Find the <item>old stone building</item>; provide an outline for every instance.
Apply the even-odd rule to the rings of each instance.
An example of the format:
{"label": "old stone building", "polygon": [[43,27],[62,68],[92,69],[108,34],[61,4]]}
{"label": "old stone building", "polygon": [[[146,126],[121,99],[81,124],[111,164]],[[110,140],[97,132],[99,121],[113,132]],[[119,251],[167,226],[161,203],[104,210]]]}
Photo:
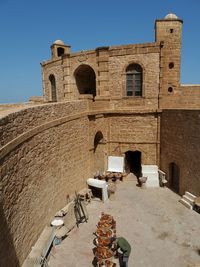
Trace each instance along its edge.
{"label": "old stone building", "polygon": [[0,150],[1,172],[0,190],[1,198],[0,250],[1,266],[5,266],[9,258],[10,266],[19,266],[24,260],[43,228],[58,209],[64,205],[67,196],[84,187],[86,179],[91,176],[97,171],[106,171],[108,155],[125,156],[125,170],[137,173],[141,164],[158,165],[160,169],[166,173],[169,186],[181,196],[186,190],[196,195],[200,195],[199,162],[200,148],[199,144],[200,128],[200,85],[180,85],[180,70],[182,29],[183,21],[173,14],[169,14],[163,19],[155,20],[155,42],[151,43],[101,47],[91,50],[72,53],[69,46],[58,40],[53,43],[51,47],[52,58],[42,63],[43,98],[31,98],[29,104],[20,105],[0,106],[1,117],[0,123],[1,146]]}

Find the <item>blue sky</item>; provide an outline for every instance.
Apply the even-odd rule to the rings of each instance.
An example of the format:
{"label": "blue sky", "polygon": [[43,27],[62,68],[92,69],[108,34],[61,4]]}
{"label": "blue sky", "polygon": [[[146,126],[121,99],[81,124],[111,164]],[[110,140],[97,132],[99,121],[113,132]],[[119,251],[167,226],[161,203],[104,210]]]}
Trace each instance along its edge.
{"label": "blue sky", "polygon": [[71,46],[72,51],[92,49],[99,46],[119,45],[124,44],[150,42],[154,42],[154,20],[162,18],[168,13],[172,12],[184,20],[183,27],[182,58],[181,79],[181,83],[200,83],[200,0],[145,0],[141,1],[131,0],[79,0],[73,1],[61,0],[57,1],[53,0],[0,0],[0,82],[0,103],[12,103],[28,101],[30,96],[42,96],[41,68],[39,63],[50,58],[50,46],[56,39],[60,39]]}

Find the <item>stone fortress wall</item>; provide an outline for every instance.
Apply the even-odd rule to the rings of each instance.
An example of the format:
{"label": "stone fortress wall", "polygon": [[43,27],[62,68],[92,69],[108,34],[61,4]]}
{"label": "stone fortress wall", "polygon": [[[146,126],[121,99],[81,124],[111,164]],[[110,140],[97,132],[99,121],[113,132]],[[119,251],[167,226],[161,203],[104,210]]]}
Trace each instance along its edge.
{"label": "stone fortress wall", "polygon": [[161,163],[160,167],[167,174],[167,178],[169,182],[168,186],[173,188],[176,192],[182,195],[187,191],[188,191],[199,197],[200,193],[200,180],[199,175],[200,167],[199,169],[200,147],[199,141],[200,131],[200,110],[191,110],[177,109],[175,110],[163,110],[161,120],[161,151],[160,155]]}
{"label": "stone fortress wall", "polygon": [[[108,47],[100,47],[94,50],[71,53],[70,47],[59,41],[52,44],[52,58],[42,63],[43,99],[33,98],[29,104],[20,106],[12,105],[5,109],[5,105],[0,106],[0,134],[1,138],[0,159],[1,166],[0,173],[0,207],[1,211],[0,224],[0,266],[20,266],[23,262],[45,225],[49,223],[55,212],[66,204],[67,196],[85,187],[86,179],[90,177],[98,170],[103,171],[107,169],[107,156],[111,155],[122,156],[128,151],[141,151],[142,164],[157,164],[162,170],[166,172],[169,183],[180,195],[186,190],[199,195],[200,181],[197,175],[199,169],[198,164],[198,149],[194,152],[195,148],[198,143],[199,131],[200,86],[180,85],[180,57],[182,20],[172,16],[155,22],[156,38],[155,43],[151,43]],[[126,96],[126,70],[130,64],[139,64],[142,68],[142,96]],[[86,92],[91,85],[96,91]]]}
{"label": "stone fortress wall", "polygon": [[[67,196],[85,187],[86,179],[92,175],[97,170],[106,170],[107,155],[119,155],[129,149],[133,142],[143,152],[143,162],[156,164],[156,146],[155,133],[157,129],[157,119],[154,114],[150,116],[143,113],[139,114],[116,114],[111,111],[106,114],[96,111],[89,111],[88,99],[68,102],[46,104],[29,108],[7,115],[0,120],[1,130],[1,142],[2,146],[0,150],[1,172],[1,203],[2,215],[1,232],[2,232],[0,244],[1,248],[1,265],[6,266],[9,260],[10,266],[21,265],[44,227],[59,209],[66,204]],[[101,132],[105,140],[103,144],[99,144],[94,152],[94,139],[97,132]],[[127,128],[127,123],[130,123],[136,127]],[[7,238],[12,235],[12,242]],[[117,149],[120,144],[120,151]]]}
{"label": "stone fortress wall", "polygon": [[[21,266],[25,258],[36,240],[46,224],[49,224],[51,219],[57,210],[66,205],[68,196],[81,189],[85,186],[85,180],[89,174],[88,140],[89,128],[88,118],[84,114],[84,103],[64,104],[62,105],[54,104],[32,108],[16,113],[4,118],[0,121],[3,126],[2,132],[4,133],[9,129],[14,129],[13,133],[10,132],[10,136],[3,136],[5,143],[1,150],[1,209],[2,213],[0,226],[1,230],[0,250],[1,266]],[[12,243],[7,237],[12,235]],[[15,127],[17,121],[20,123]],[[13,128],[8,124],[13,124]]]}

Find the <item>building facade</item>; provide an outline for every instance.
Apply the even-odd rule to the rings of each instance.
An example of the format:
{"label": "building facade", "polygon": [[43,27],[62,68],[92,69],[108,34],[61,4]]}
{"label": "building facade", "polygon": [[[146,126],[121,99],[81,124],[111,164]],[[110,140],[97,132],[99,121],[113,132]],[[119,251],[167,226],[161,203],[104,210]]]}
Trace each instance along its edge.
{"label": "building facade", "polygon": [[58,40],[53,43],[51,47],[52,56],[50,60],[41,63],[42,69],[43,95],[42,99],[32,97],[29,104],[19,105],[0,106],[0,180],[0,266],[21,266],[44,227],[59,209],[65,206],[67,197],[82,189],[86,184],[86,180],[98,171],[102,172],[107,170],[107,159],[108,155],[125,157],[125,169],[139,175],[141,164],[158,165],[160,169],[166,173],[169,187],[182,196],[186,190],[196,195],[200,194],[199,162],[200,148],[199,142],[200,130],[200,85],[181,85],[180,80],[180,71],[182,28],[183,21],[173,14],[168,14],[164,19],[156,20],[155,25],[155,42],[151,43],[104,47],[99,47],[94,50],[72,53],[69,46]]}
{"label": "building facade", "polygon": [[[174,14],[169,14],[163,19],[159,19],[155,21],[155,42],[153,43],[122,45],[123,46],[99,47],[93,50],[71,53],[69,45],[66,45],[60,40],[55,41],[51,47],[52,59],[42,63],[43,77],[43,88],[44,98],[46,102],[88,100],[89,110],[93,115],[88,115],[90,132],[91,146],[92,152],[92,144],[95,134],[100,130],[103,137],[103,151],[99,152],[101,156],[97,156],[98,160],[91,156],[92,161],[91,166],[91,173],[98,169],[102,171],[106,169],[106,156],[109,154],[124,155],[126,159],[127,169],[132,170],[137,169],[137,164],[131,163],[131,167],[128,162],[135,162],[139,161],[143,164],[158,164],[161,168],[161,151],[160,147],[161,141],[161,119],[164,115],[163,110],[168,109],[198,109],[200,105],[199,101],[200,91],[200,85],[184,85],[180,84],[180,73],[182,30],[183,21]],[[180,185],[178,189],[173,186],[173,181],[171,184],[178,193],[182,194],[186,187]],[[168,179],[172,180],[169,169],[167,166],[162,166],[168,174]],[[101,128],[98,127],[99,115],[101,113]],[[98,114],[94,115],[98,110]],[[94,121],[96,126],[94,129]]]}

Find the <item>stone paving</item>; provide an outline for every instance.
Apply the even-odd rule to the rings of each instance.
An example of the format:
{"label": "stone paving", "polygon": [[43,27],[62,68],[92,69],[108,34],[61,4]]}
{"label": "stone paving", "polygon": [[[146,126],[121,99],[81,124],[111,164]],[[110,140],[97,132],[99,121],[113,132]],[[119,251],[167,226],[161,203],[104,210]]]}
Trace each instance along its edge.
{"label": "stone paving", "polygon": [[192,210],[185,208],[179,201],[180,197],[167,188],[143,189],[136,186],[136,179],[130,177],[117,184],[117,190],[113,197],[104,203],[99,201],[93,201],[87,206],[90,218],[88,222],[81,224],[79,228],[75,227],[60,245],[55,246],[50,253],[49,267],[92,267],[94,257],[93,250],[94,246],[93,241],[95,237],[93,233],[95,230],[101,211],[112,214],[117,223],[117,236],[123,236],[128,240],[132,247],[132,251],[129,260],[129,267],[185,267],[192,266],[200,262],[200,215]]}

